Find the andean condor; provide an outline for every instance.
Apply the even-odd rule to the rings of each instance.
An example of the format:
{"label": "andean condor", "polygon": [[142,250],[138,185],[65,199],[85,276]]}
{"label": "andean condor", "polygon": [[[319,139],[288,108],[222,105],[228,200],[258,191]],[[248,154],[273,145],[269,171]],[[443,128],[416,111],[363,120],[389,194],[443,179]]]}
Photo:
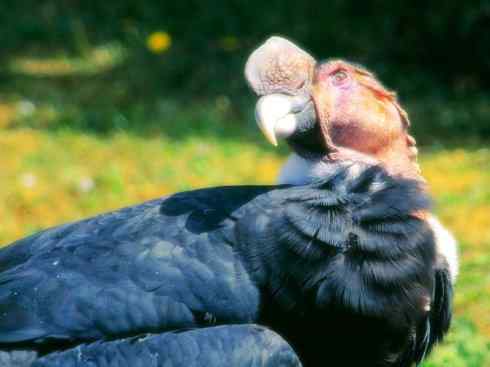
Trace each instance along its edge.
{"label": "andean condor", "polygon": [[412,177],[397,177],[384,167],[360,162],[354,171],[341,165],[323,178],[302,186],[243,186],[211,188],[181,193],[44,231],[18,241],[0,250],[0,362],[3,366],[86,367],[117,366],[300,366],[409,366],[421,360],[434,342],[441,339],[449,324],[451,295],[448,274],[439,271],[433,232],[421,214],[429,210],[429,199],[422,184]]}
{"label": "andean condor", "polygon": [[[272,37],[254,51],[247,62],[245,73],[250,86],[261,97],[256,107],[256,117],[258,125],[272,144],[277,145],[277,138],[285,139],[293,151],[282,168],[278,180],[279,184],[301,185],[326,177],[336,171],[340,165],[356,171],[358,162],[381,165],[392,175],[414,179],[425,183],[417,159],[416,140],[407,132],[410,125],[408,115],[396,99],[396,94],[383,86],[372,73],[361,67],[341,60],[330,60],[318,65],[312,56],[286,39],[279,37]],[[455,282],[458,272],[457,241],[432,213],[423,213],[435,234],[439,265],[449,273],[451,282]]]}
{"label": "andean condor", "polygon": [[[417,159],[416,140],[407,132],[410,125],[408,115],[397,100],[395,93],[386,89],[373,74],[362,67],[340,60],[331,60],[318,64],[312,56],[288,40],[280,37],[272,37],[254,51],[247,62],[245,74],[250,86],[260,98],[256,107],[256,119],[259,127],[270,142],[276,146],[278,138],[284,139],[293,151],[282,168],[278,180],[279,184],[303,185],[330,176],[343,166],[354,174],[359,170],[359,163],[383,166],[392,176],[410,178],[425,184]],[[418,213],[429,225],[434,234],[436,245],[436,277],[444,276],[440,289],[444,296],[451,293],[458,273],[457,241],[432,213]],[[446,331],[449,326],[450,319],[446,319]]]}

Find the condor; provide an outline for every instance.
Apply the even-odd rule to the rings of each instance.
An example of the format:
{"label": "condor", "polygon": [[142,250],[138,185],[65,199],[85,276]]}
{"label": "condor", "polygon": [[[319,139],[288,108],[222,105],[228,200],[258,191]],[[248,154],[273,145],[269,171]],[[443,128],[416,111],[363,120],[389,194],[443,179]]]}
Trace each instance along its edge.
{"label": "condor", "polygon": [[[450,320],[451,286],[448,276],[438,265],[438,256],[433,232],[421,213],[429,212],[429,200],[423,184],[416,177],[395,175],[385,166],[357,160],[355,166],[333,165],[328,175],[305,185],[219,187],[181,193],[44,231],[0,249],[0,362],[2,366],[87,367],[118,366],[251,366],[409,366],[422,360],[429,349],[446,331]],[[309,88],[310,83],[300,81],[295,87]]]}
{"label": "condor", "polygon": [[[384,167],[391,176],[409,178],[426,186],[416,159],[418,153],[415,140],[408,132],[410,124],[407,114],[397,100],[395,93],[386,89],[373,74],[362,67],[340,60],[330,60],[318,64],[314,58],[291,42],[281,37],[272,37],[251,54],[246,66],[245,74],[250,86],[260,97],[256,107],[256,119],[259,127],[270,142],[276,146],[278,137],[284,139],[293,151],[281,171],[278,180],[280,184],[300,185],[313,182],[335,173],[341,166],[355,175],[361,165]],[[436,276],[442,276],[440,289],[444,298],[449,294],[458,274],[457,243],[451,233],[429,212],[422,212],[417,214],[426,221],[433,231],[436,241]],[[443,333],[449,326],[450,312],[446,312]],[[435,293],[432,302],[437,302]]]}
{"label": "condor", "polygon": [[[297,354],[305,365],[327,365],[337,361],[345,366],[374,365],[410,366],[411,361],[419,361],[432,343],[440,338],[447,327],[450,298],[445,275],[437,272],[434,239],[429,226],[415,214],[428,209],[428,199],[416,181],[392,178],[380,167],[361,168],[356,176],[341,168],[327,179],[304,186],[255,186],[220,187],[182,193],[41,232],[0,250],[0,359],[5,367],[21,358],[36,366],[139,366],[164,366],[185,366],[212,365],[207,358],[226,361],[238,366],[253,363],[258,366],[299,365]],[[265,330],[264,326],[275,331],[288,341],[294,350],[277,334]]]}

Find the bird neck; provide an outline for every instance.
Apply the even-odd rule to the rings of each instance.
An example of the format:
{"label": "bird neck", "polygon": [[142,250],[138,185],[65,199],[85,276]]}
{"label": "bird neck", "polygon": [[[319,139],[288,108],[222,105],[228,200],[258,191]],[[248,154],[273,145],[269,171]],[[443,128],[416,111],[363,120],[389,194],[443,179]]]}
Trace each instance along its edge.
{"label": "bird neck", "polygon": [[282,167],[279,174],[277,184],[304,185],[328,177],[336,173],[340,167],[345,166],[354,172],[366,165],[379,165],[384,166],[386,170],[390,175],[415,180],[421,182],[426,182],[420,174],[420,170],[416,161],[409,159],[392,162],[390,154],[386,154],[378,160],[368,156],[352,151],[345,150],[341,150],[332,156],[318,155],[305,155],[297,153],[292,153]]}
{"label": "bird neck", "polygon": [[384,147],[375,155],[375,159],[379,161],[381,165],[385,168],[390,175],[408,179],[410,179],[425,183],[425,180],[422,175],[420,167],[417,161],[417,154],[418,152],[415,144],[415,140],[407,134],[400,137],[400,138],[392,142],[388,146]]}

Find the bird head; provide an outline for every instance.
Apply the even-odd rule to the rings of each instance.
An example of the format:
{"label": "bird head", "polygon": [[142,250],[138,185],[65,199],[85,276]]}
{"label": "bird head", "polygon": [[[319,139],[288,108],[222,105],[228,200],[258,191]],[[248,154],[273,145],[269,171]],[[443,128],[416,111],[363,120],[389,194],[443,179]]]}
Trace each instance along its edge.
{"label": "bird head", "polygon": [[297,153],[306,157],[313,155],[320,156],[327,161],[344,160],[360,161],[384,165],[388,172],[407,177],[421,179],[419,167],[416,162],[417,154],[415,139],[408,134],[409,122],[407,114],[397,101],[396,94],[386,89],[373,74],[361,67],[342,60],[329,60],[325,62],[318,62],[306,52],[291,42],[281,37],[271,37],[251,54],[245,68],[245,76],[250,86],[260,98],[256,107],[256,119],[259,126],[269,141],[276,146],[278,139],[285,139]]}

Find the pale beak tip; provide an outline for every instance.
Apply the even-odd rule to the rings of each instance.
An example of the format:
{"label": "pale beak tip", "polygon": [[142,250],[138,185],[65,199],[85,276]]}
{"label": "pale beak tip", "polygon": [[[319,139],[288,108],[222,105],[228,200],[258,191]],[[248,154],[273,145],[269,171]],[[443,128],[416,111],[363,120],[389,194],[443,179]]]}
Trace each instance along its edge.
{"label": "pale beak tip", "polygon": [[259,124],[260,129],[267,140],[270,143],[274,146],[278,146],[278,142],[275,134],[272,127],[272,129],[266,129],[268,128],[259,122],[258,126]]}
{"label": "pale beak tip", "polygon": [[289,96],[286,96],[277,94],[274,94],[261,97],[257,103],[255,117],[256,117],[256,121],[260,129],[266,138],[273,146],[277,147],[278,143],[276,131],[276,126],[277,122],[291,111],[292,105]]}

